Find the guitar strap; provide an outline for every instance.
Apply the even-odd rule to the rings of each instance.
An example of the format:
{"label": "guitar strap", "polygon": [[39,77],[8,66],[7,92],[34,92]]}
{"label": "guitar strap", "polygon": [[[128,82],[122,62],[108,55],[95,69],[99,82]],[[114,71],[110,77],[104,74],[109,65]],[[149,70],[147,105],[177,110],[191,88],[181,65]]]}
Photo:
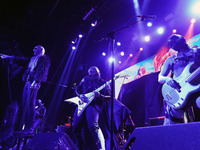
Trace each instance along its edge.
{"label": "guitar strap", "polygon": [[174,74],[174,68],[175,60],[172,64],[171,74],[171,78],[173,78]]}

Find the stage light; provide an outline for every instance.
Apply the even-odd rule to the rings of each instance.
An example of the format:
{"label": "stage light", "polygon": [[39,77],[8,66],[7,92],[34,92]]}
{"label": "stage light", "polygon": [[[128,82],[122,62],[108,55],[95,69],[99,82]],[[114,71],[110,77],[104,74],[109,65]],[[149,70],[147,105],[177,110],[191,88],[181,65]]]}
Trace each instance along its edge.
{"label": "stage light", "polygon": [[76,38],[70,42],[73,44],[75,44],[77,42],[77,38]]}
{"label": "stage light", "polygon": [[93,22],[92,21],[91,26],[93,26],[93,27],[97,25],[97,20]]}
{"label": "stage light", "polygon": [[92,24],[90,25],[94,27],[96,24],[94,23],[90,23]]}
{"label": "stage light", "polygon": [[75,50],[77,48],[74,46],[72,46],[72,49]]}
{"label": "stage light", "polygon": [[174,28],[172,32],[175,33],[178,31],[175,29]]}
{"label": "stage light", "polygon": [[132,54],[128,55],[131,57],[134,55]]}
{"label": "stage light", "polygon": [[124,52],[123,51],[120,53],[122,57],[123,55],[124,57]]}
{"label": "stage light", "polygon": [[140,50],[141,51],[144,49],[141,47]]}
{"label": "stage light", "polygon": [[92,9],[87,13],[86,14],[83,18],[83,20],[86,20],[91,14],[95,9],[94,8],[90,8]]}
{"label": "stage light", "polygon": [[191,21],[191,23],[195,23],[196,21],[196,19],[194,17]]}
{"label": "stage light", "polygon": [[103,54],[101,55],[106,56],[106,53],[104,52],[101,53]]}
{"label": "stage light", "polygon": [[121,43],[119,42],[116,43],[118,44],[116,45],[121,46]]}
{"label": "stage light", "polygon": [[109,61],[110,63],[115,61],[115,59],[111,57],[110,56]]}
{"label": "stage light", "polygon": [[149,21],[147,24],[148,27],[151,27],[152,25],[151,21],[150,23]]}
{"label": "stage light", "polygon": [[121,61],[119,61],[119,64],[121,64]]}
{"label": "stage light", "polygon": [[158,34],[163,34],[164,30],[164,28],[160,27],[159,29],[158,27],[158,31],[157,29]]}
{"label": "stage light", "polygon": [[200,14],[200,8],[199,10],[200,6],[200,2],[196,2],[196,4],[195,2],[192,8],[193,14],[199,16]]}
{"label": "stage light", "polygon": [[79,34],[79,38],[82,38],[84,36],[81,34]]}
{"label": "stage light", "polygon": [[145,41],[148,41],[146,42],[150,41],[150,36],[145,36]]}

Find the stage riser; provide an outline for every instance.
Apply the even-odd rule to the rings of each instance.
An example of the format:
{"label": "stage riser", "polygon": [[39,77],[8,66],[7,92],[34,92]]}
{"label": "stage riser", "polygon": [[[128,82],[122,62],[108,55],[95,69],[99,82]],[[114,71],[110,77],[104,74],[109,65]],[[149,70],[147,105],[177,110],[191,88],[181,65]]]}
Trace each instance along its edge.
{"label": "stage riser", "polygon": [[129,138],[127,142],[123,148],[123,150],[127,149],[128,150],[128,146],[131,150],[200,150],[200,122],[192,122],[194,123],[180,124],[165,126],[160,125],[160,126],[143,127],[135,129]]}

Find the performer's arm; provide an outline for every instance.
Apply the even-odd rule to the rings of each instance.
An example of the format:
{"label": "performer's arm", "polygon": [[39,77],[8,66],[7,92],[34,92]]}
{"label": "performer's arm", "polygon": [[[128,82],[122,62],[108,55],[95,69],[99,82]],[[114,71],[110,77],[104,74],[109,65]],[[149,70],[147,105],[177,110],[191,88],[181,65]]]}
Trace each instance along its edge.
{"label": "performer's arm", "polygon": [[84,80],[84,77],[75,89],[75,92],[78,97],[81,97],[79,96],[83,93],[82,88]]}
{"label": "performer's arm", "polygon": [[109,101],[111,97],[111,90],[109,85],[107,85],[104,89],[104,91],[103,89],[101,93],[100,91],[100,94],[98,98],[99,98],[103,100]]}
{"label": "performer's arm", "polygon": [[12,56],[4,54],[0,54],[1,58],[4,59],[13,59],[15,57],[13,56]]}
{"label": "performer's arm", "polygon": [[13,63],[17,64],[21,66],[26,66],[28,63],[30,59],[26,57],[9,55],[4,54],[0,54],[1,59],[5,59],[10,60],[11,65]]}
{"label": "performer's arm", "polygon": [[87,103],[88,102],[88,98],[83,94],[83,89],[82,89],[84,81],[85,83],[85,79],[84,77],[75,89],[75,92],[78,97],[84,102]]}
{"label": "performer's arm", "polygon": [[172,63],[174,58],[173,57],[173,56],[170,57],[166,59],[168,60],[166,60],[160,73],[159,72],[158,81],[159,83],[163,84],[171,80],[174,80],[172,78],[168,76],[169,73],[172,67]]}

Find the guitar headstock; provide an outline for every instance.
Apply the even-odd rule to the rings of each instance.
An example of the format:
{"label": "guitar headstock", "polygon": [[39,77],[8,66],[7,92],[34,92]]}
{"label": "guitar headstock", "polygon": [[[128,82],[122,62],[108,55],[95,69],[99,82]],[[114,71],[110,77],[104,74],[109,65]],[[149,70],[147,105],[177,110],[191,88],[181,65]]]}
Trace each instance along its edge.
{"label": "guitar headstock", "polygon": [[118,75],[114,77],[115,80],[119,78],[125,78],[130,76],[130,74],[126,74],[122,75]]}

